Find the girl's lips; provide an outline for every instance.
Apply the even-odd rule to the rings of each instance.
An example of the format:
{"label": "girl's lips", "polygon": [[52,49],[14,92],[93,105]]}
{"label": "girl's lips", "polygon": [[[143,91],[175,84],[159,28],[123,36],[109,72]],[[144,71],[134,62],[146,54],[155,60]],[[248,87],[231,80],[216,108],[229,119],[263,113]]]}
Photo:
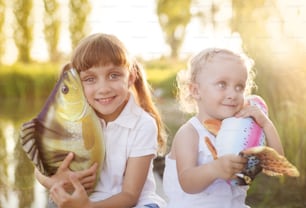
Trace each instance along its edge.
{"label": "girl's lips", "polygon": [[228,107],[237,107],[237,105],[233,104],[222,104],[223,106]]}
{"label": "girl's lips", "polygon": [[101,104],[108,104],[112,102],[113,99],[114,101],[115,96],[111,97],[105,98],[99,98],[95,100]]}

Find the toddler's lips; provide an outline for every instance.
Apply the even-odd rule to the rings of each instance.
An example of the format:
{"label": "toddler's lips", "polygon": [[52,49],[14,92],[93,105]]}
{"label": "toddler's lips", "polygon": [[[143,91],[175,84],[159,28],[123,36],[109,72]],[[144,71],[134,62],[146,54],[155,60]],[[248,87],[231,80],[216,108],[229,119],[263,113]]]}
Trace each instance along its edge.
{"label": "toddler's lips", "polygon": [[235,104],[222,104],[223,106],[228,107],[234,108],[238,106]]}

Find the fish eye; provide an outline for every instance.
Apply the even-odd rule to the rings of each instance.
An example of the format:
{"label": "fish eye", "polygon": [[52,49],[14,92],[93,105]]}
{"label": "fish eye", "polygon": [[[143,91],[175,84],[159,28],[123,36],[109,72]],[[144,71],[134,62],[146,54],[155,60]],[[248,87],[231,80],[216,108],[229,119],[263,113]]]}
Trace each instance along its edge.
{"label": "fish eye", "polygon": [[67,85],[63,85],[61,90],[63,94],[67,94],[69,91],[69,87],[68,89]]}

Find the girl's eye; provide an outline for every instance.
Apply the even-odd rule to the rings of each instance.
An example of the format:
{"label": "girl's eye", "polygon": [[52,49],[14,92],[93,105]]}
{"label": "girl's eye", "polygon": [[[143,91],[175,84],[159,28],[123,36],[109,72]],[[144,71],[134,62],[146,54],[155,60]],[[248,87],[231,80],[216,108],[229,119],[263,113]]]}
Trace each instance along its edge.
{"label": "girl's eye", "polygon": [[226,88],[226,83],[222,81],[223,82],[218,82],[217,86],[222,89]]}
{"label": "girl's eye", "polygon": [[121,74],[113,73],[109,75],[109,78],[112,80],[117,79],[117,78],[121,76],[119,75]]}
{"label": "girl's eye", "polygon": [[236,91],[239,92],[244,91],[245,87],[246,86],[241,85],[237,85],[235,88]]}
{"label": "girl's eye", "polygon": [[88,83],[93,83],[95,81],[94,77],[85,77],[81,79],[83,80],[81,81]]}

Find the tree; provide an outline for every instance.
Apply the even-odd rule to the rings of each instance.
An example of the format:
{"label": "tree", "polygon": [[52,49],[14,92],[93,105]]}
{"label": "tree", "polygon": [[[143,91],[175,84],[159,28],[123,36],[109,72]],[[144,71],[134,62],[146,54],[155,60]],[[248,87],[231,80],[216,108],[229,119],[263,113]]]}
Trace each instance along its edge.
{"label": "tree", "polygon": [[261,57],[263,52],[267,52],[267,45],[270,37],[266,29],[266,24],[267,20],[271,15],[272,9],[266,9],[265,5],[268,0],[248,1],[232,0],[232,7],[233,15],[231,21],[231,28],[232,32],[238,32],[242,40],[244,48],[252,57],[257,57],[259,54]]}
{"label": "tree", "polygon": [[5,0],[0,0],[0,65],[1,63],[1,57],[2,57],[4,52],[5,36],[4,31],[3,33],[4,28],[3,25],[4,27],[5,13]]}
{"label": "tree", "polygon": [[30,14],[32,10],[33,4],[32,0],[14,0],[13,9],[17,24],[15,24],[14,33],[14,38],[16,46],[18,49],[19,54],[18,55],[18,60],[25,63],[29,63],[31,61],[30,52],[33,39],[32,32],[32,27],[33,23],[30,20]]}
{"label": "tree", "polygon": [[173,0],[157,0],[157,13],[160,25],[164,33],[166,42],[171,48],[171,58],[177,58],[182,44],[184,40],[187,26],[190,21],[191,17],[190,7],[191,5],[191,0],[183,0],[179,1]]}
{"label": "tree", "polygon": [[207,1],[203,0],[192,0],[192,9],[193,11],[192,16],[199,19],[203,27],[204,27],[209,24],[211,24],[213,29],[213,32],[216,32],[218,25],[219,27],[219,23],[217,20],[217,15],[220,11],[220,5],[216,2],[213,0],[210,2],[210,6],[208,8],[209,2],[207,4]]}
{"label": "tree", "polygon": [[89,0],[70,0],[70,22],[69,27],[72,45],[73,49],[77,45],[80,40],[87,34],[86,30],[88,29],[86,26],[87,21],[87,17],[91,10],[91,6]]}
{"label": "tree", "polygon": [[[276,122],[280,136],[286,147],[286,156],[295,160],[294,162],[302,173],[306,169],[304,157],[297,156],[297,152],[305,147],[303,142],[305,138],[305,119],[302,112],[305,112],[306,97],[303,96],[306,89],[305,80],[306,76],[305,57],[305,47],[300,41],[300,37],[304,37],[303,33],[298,33],[298,29],[304,27],[304,17],[299,15],[300,9],[304,14],[305,8],[297,6],[295,15],[282,12],[278,6],[283,2],[274,0],[263,0],[251,1],[231,0],[233,16],[231,22],[231,28],[233,32],[238,32],[242,40],[244,48],[248,55],[254,59],[257,76],[256,82],[259,87],[256,93],[263,96],[269,107],[269,117]],[[299,177],[296,184],[305,184],[306,177]],[[288,143],[286,138],[292,138]],[[288,28],[288,24],[292,24],[292,27]],[[298,190],[293,197],[297,197]],[[254,187],[252,193],[256,193]],[[260,186],[257,187],[261,191]],[[278,195],[277,197],[283,197]],[[268,197],[273,199],[274,197]],[[293,31],[288,31],[294,29]]]}
{"label": "tree", "polygon": [[53,63],[53,61],[57,61],[59,57],[59,53],[57,49],[58,43],[59,43],[60,27],[60,23],[59,6],[58,2],[55,0],[44,0],[45,13],[44,20],[44,31],[46,42],[48,46],[48,50],[50,59]]}

